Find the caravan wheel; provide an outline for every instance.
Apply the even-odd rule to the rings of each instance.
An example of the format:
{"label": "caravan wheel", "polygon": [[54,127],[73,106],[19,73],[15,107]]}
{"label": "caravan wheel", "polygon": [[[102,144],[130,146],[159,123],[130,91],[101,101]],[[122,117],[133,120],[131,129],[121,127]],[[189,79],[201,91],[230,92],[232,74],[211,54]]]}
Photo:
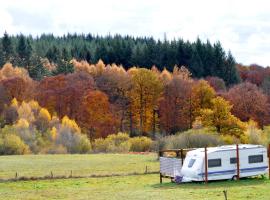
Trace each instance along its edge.
{"label": "caravan wheel", "polygon": [[236,181],[237,180],[237,176],[235,175],[234,175],[231,180]]}

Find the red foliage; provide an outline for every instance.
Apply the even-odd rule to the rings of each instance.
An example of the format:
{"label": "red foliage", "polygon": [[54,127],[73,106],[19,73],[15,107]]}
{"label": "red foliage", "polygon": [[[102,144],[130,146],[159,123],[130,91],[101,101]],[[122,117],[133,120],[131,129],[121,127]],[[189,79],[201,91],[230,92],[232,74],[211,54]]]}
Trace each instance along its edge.
{"label": "red foliage", "polygon": [[79,108],[81,104],[83,95],[87,92],[93,90],[95,86],[93,78],[88,74],[82,72],[66,75],[59,75],[57,76],[44,78],[39,84],[37,88],[36,97],[41,106],[46,107],[51,113],[55,112],[61,117],[66,115],[74,119],[78,119],[80,114],[79,112]]}
{"label": "red foliage", "polygon": [[247,82],[243,83],[235,86],[229,90],[227,94],[225,96],[233,105],[232,113],[239,118],[244,121],[248,121],[248,120],[252,119],[258,122],[260,126],[266,125],[266,124],[270,123],[270,106],[267,100],[267,96],[263,94],[261,90],[255,85]]}
{"label": "red foliage", "polygon": [[180,130],[184,130],[190,128],[192,121],[190,113],[191,111],[191,102],[192,82],[189,80],[185,80],[178,77],[174,77],[170,83],[166,86],[162,100],[161,99],[159,108],[160,112],[160,123],[167,133],[173,133]]}
{"label": "red foliage", "polygon": [[100,91],[90,91],[84,96],[81,108],[80,110],[81,114],[79,121],[83,126],[83,127],[87,128],[89,137],[91,138],[95,138],[102,137],[104,138],[110,134],[116,133],[117,131],[117,127],[119,126],[117,123],[118,120],[116,118],[112,113],[110,109],[110,105],[106,94]]}
{"label": "red foliage", "polygon": [[22,78],[18,77],[12,77],[10,78],[1,80],[0,83],[0,84],[4,89],[8,99],[12,99],[15,98],[19,101],[28,100],[32,99],[33,93],[33,89],[35,84],[31,81],[28,81]]}
{"label": "red foliage", "polygon": [[238,65],[237,68],[239,72],[240,76],[243,81],[247,81],[257,85],[257,86],[261,86],[263,81],[266,78],[264,77],[270,76],[270,68],[268,67],[265,68],[254,64],[249,66]]}

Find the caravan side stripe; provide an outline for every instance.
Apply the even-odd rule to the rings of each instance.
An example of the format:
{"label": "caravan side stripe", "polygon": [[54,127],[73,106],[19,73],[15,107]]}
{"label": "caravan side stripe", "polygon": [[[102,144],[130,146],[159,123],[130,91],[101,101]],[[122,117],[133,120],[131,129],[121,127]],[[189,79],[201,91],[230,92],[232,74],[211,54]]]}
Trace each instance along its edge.
{"label": "caravan side stripe", "polygon": [[[228,170],[218,171],[208,172],[208,175],[221,175],[234,174],[236,173],[236,169],[232,170]],[[241,173],[247,172],[262,171],[263,171],[268,168],[268,166],[264,166],[262,167],[246,168],[244,168],[240,169],[240,173],[243,172]],[[206,174],[204,173],[200,173],[197,175],[203,176]]]}

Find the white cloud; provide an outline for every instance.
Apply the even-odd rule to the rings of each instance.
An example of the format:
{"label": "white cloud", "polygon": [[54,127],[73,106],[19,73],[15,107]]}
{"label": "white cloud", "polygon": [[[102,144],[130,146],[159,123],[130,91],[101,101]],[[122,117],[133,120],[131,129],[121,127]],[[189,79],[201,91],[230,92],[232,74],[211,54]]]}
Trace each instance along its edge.
{"label": "white cloud", "polygon": [[213,42],[220,40],[226,50],[230,49],[235,56],[236,60],[245,64],[256,63],[264,65],[270,65],[270,26],[269,22],[270,18],[270,7],[267,0],[248,1],[240,0],[236,1],[232,0],[207,0],[203,1],[195,0],[147,0],[116,0],[112,1],[100,0],[68,0],[49,0],[45,1],[27,0],[0,0],[0,33],[6,31],[12,34],[23,33],[37,35],[43,33],[53,33],[59,35],[69,32],[88,32],[105,35],[109,33],[113,34],[117,33],[138,36],[153,36],[156,38],[162,38],[165,32],[168,39],[179,38],[194,41],[198,36],[204,40],[208,38]]}

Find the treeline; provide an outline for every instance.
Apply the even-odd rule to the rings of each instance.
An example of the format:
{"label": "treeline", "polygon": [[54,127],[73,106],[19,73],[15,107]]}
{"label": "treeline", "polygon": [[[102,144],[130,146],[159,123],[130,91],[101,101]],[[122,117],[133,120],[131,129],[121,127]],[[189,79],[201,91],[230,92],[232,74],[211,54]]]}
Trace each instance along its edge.
{"label": "treeline", "polygon": [[[89,34],[69,34],[62,36],[55,36],[51,34],[43,34],[39,37],[25,36],[24,35],[10,36],[6,33],[0,40],[0,66],[7,62],[11,62],[15,66],[22,66],[26,68],[33,79],[39,80],[46,76],[50,76],[60,74],[73,72],[73,66],[68,62],[74,58],[79,61],[85,60],[89,63],[95,63],[101,58],[105,64],[114,63],[118,65],[123,65],[126,70],[134,66],[141,66],[149,69],[155,65],[160,71],[165,67],[172,73],[174,65],[186,66],[191,73],[193,78],[198,78],[210,76],[214,76],[222,78],[228,86],[238,83],[240,80],[236,67],[236,63],[234,58],[230,52],[226,53],[219,42],[212,44],[208,41],[205,43],[198,39],[194,42],[184,41],[181,39],[169,41],[165,39],[164,41],[159,40],[155,40],[151,37],[137,37],[114,35],[116,36],[96,36]],[[49,71],[43,66],[48,62],[53,63],[56,69]]]}
{"label": "treeline", "polygon": [[[194,128],[202,128],[209,127],[221,135],[226,135],[244,141],[247,125],[253,120],[257,127],[262,128],[270,123],[270,109],[268,95],[257,86],[251,83],[246,82],[227,88],[225,82],[217,77],[209,77],[205,80],[193,79],[187,68],[175,66],[172,73],[165,69],[160,71],[155,67],[149,69],[132,67],[128,70],[115,64],[106,65],[100,60],[95,64],[90,64],[85,61],[72,60],[71,64],[75,73],[63,74],[44,78],[40,81],[36,81],[29,77],[27,70],[20,67],[14,67],[9,63],[5,64],[0,71],[0,108],[1,118],[0,122],[1,128],[18,122],[16,111],[13,118],[4,114],[14,113],[6,111],[11,102],[15,97],[18,102],[29,102],[34,100],[51,114],[61,119],[66,116],[76,121],[82,132],[87,135],[89,139],[104,138],[111,134],[119,132],[125,132],[132,136],[148,136],[154,138],[160,135],[168,135]],[[50,72],[55,69],[51,63],[47,63],[46,70]]]}

